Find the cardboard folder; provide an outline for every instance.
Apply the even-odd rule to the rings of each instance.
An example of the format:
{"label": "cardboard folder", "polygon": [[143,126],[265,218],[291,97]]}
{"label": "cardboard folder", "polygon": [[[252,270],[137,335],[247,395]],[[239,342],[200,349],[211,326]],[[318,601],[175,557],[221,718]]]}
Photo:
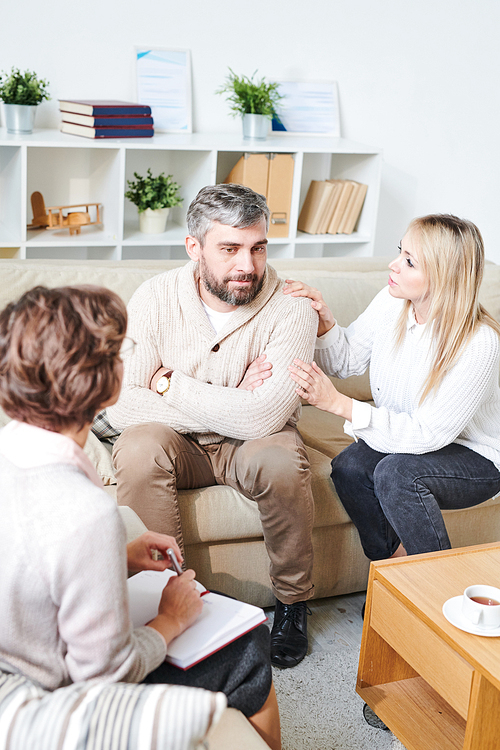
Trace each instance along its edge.
{"label": "cardboard folder", "polygon": [[293,154],[279,154],[245,153],[238,161],[223,183],[234,183],[244,185],[265,196],[270,212],[270,223],[268,237],[288,237],[290,229],[290,212],[293,182],[294,160]]}

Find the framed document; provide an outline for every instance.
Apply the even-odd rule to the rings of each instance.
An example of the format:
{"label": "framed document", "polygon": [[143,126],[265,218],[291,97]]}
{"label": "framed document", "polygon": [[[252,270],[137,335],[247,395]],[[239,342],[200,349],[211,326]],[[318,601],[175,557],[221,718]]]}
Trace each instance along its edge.
{"label": "framed document", "polygon": [[306,82],[288,81],[279,83],[279,92],[283,97],[276,109],[281,122],[274,118],[272,122],[272,130],[274,134],[316,135],[340,137],[340,118],[337,82]]}
{"label": "framed document", "polygon": [[182,133],[192,133],[191,72],[190,50],[158,48],[135,47],[137,94],[138,103],[151,106],[155,132]]}

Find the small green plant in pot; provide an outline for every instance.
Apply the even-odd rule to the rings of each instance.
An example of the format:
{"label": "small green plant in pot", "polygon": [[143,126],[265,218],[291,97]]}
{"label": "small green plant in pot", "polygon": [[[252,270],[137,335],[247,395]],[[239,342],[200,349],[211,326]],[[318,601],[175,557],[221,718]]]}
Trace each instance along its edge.
{"label": "small green plant in pot", "polygon": [[126,180],[129,190],[125,192],[125,197],[138,207],[140,226],[141,232],[153,234],[164,232],[170,208],[181,204],[184,200],[179,196],[180,185],[174,181],[172,175],[165,176],[163,172],[155,178],[153,175],[149,167],[145,178],[134,171],[135,181]]}
{"label": "small green plant in pot", "polygon": [[269,126],[269,122],[273,117],[279,119],[276,109],[283,96],[278,92],[279,84],[275,82],[266,83],[265,79],[255,80],[256,70],[251,77],[236,75],[230,67],[226,83],[215,93],[226,94],[233,116],[241,115],[243,123],[243,134],[245,138],[265,139]]}
{"label": "small green plant in pot", "polygon": [[48,84],[46,80],[38,78],[35,72],[27,70],[23,73],[18,69],[13,67],[10,73],[3,72],[0,76],[0,98],[3,102],[4,118],[8,133],[32,133],[36,108],[45,99],[50,99],[47,88]]}

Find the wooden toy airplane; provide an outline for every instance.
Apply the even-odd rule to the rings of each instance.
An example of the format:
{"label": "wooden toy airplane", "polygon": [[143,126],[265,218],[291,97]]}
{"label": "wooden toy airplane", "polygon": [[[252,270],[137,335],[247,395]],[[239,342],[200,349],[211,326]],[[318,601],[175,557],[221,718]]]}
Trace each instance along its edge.
{"label": "wooden toy airplane", "polygon": [[[101,224],[99,207],[101,203],[86,203],[71,205],[45,207],[43,196],[40,192],[34,192],[31,196],[31,200],[33,215],[33,219],[32,223],[28,225],[27,229],[42,228],[51,229],[68,228],[70,235],[79,234],[83,225],[88,225]],[[96,218],[93,222],[89,209],[91,207],[95,207]],[[75,211],[70,211],[70,209],[79,209],[85,210]]]}

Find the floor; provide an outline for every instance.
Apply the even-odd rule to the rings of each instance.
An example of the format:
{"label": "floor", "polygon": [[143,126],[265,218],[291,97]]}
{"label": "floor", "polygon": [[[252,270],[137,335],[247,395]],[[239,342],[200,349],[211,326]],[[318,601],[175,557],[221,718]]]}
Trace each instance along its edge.
{"label": "floor", "polygon": [[[341,651],[352,655],[353,651],[357,662],[362,638],[363,622],[361,615],[362,608],[366,598],[366,591],[357,593],[315,600],[308,603],[312,614],[308,617],[308,628],[309,646],[308,655],[320,652],[330,652],[338,655]],[[369,724],[379,730],[386,728],[374,714],[366,707],[370,716],[366,718]],[[392,734],[390,748],[405,750],[403,746]],[[268,619],[268,626],[272,627],[274,609],[265,609]]]}

